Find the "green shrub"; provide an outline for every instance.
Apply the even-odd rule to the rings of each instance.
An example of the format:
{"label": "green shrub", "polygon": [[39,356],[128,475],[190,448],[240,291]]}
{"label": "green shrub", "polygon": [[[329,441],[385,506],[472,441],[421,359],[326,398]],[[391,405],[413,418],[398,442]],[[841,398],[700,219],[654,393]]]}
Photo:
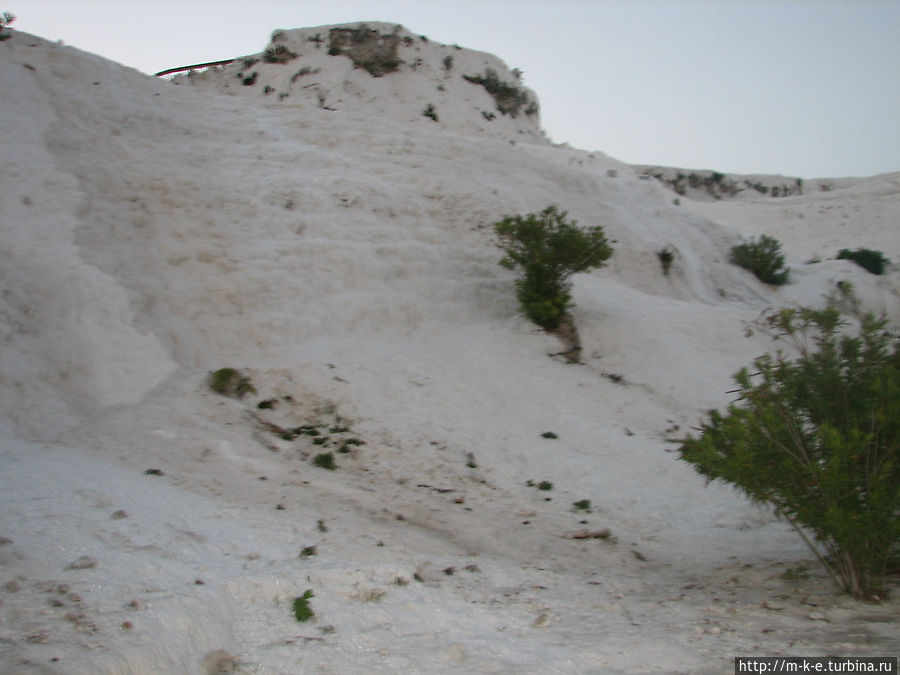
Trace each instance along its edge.
{"label": "green shrub", "polygon": [[851,260],[871,273],[877,275],[883,274],[885,266],[891,263],[881,252],[865,248],[859,248],[854,251],[847,249],[842,249],[837,255],[837,259],[842,259]]}
{"label": "green shrub", "polygon": [[551,205],[538,214],[528,214],[524,216],[508,216],[493,225],[506,254],[499,264],[509,269],[520,268],[523,276],[515,282],[521,311],[536,324],[547,329],[556,329],[571,305],[571,283],[568,278],[575,273],[602,267],[613,252],[600,226],[593,226],[585,230],[578,228],[576,223],[566,221],[567,213]]}
{"label": "green shrub", "polygon": [[590,511],[591,507],[591,500],[587,499],[583,499],[573,503],[573,506],[576,511]]}
{"label": "green shrub", "polygon": [[313,460],[313,465],[317,467],[333,471],[337,468],[334,459],[334,454],[330,451],[325,453],[321,453],[316,455]]}
{"label": "green shrub", "polygon": [[435,107],[433,104],[429,103],[423,111],[423,116],[428,117],[436,122],[439,121],[438,115],[437,115]]}
{"label": "green shrub", "polygon": [[313,618],[315,614],[308,602],[313,596],[313,592],[310,590],[306,590],[303,595],[295,598],[292,604],[292,612],[295,618],[299,622],[306,622]]}
{"label": "green shrub", "polygon": [[758,239],[732,247],[730,258],[731,262],[754,273],[756,277],[765,283],[776,285],[782,285],[788,282],[790,270],[784,267],[785,257],[780,253],[781,245],[774,237],[763,235]]}
{"label": "green shrub", "polygon": [[[843,589],[857,598],[880,599],[888,563],[900,540],[900,339],[887,330],[886,321],[853,309],[858,334],[848,334],[844,315],[833,305],[821,311],[806,308],[782,310],[770,320],[771,330],[793,345],[799,357],[792,361],[781,352],[756,359],[752,369],[745,368],[735,375],[739,400],[724,414],[712,410],[698,438],[688,437],[680,449],[681,459],[690,462],[701,475],[735,485],[755,501],[770,504],[796,528]],[[801,528],[809,530],[824,549],[824,555]]]}
{"label": "green shrub", "polygon": [[240,399],[248,393],[258,393],[249,377],[234,368],[222,368],[209,374],[207,381],[210,388],[216,393],[222,395]]}

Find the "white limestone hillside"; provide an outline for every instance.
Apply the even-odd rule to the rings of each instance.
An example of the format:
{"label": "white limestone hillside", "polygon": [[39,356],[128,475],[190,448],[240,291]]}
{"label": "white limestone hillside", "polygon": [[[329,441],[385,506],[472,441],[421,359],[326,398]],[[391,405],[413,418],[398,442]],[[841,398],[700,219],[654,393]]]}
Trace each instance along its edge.
{"label": "white limestone hillside", "polygon": [[[772,515],[717,484],[706,486],[675,454],[675,440],[730,398],[731,374],[773,346],[756,323],[770,308],[817,303],[841,281],[850,281],[867,304],[900,323],[900,271],[877,277],[845,260],[806,264],[812,252],[868,245],[896,260],[897,173],[859,181],[846,188],[767,201],[701,202],[682,198],[614,158],[547,143],[533,115],[483,117],[497,107],[483,87],[460,78],[490,68],[511,83],[499,59],[431,43],[390,24],[368,24],[380,36],[396,36],[400,70],[375,77],[345,56],[327,55],[331,27],[276,32],[272,43],[299,55],[288,63],[255,63],[256,84],[241,84],[242,62],[189,77],[195,86],[180,86],[25,33],[0,43],[0,501],[0,673],[716,673],[732,669],[735,654],[798,655],[896,653],[897,600],[866,606],[840,595],[795,533]],[[608,267],[574,278],[575,315],[584,348],[581,365],[554,356],[561,344],[518,315],[511,272],[501,268],[492,224],[506,214],[535,212],[556,203],[581,224],[602,224],[616,251]],[[727,262],[729,246],[763,231],[782,238],[793,282],[773,289]],[[211,371],[235,368],[254,386],[242,399],[218,395],[207,384]],[[307,590],[314,619],[300,624],[291,609]],[[667,276],[657,256],[664,247],[675,255]],[[314,464],[323,453],[333,453],[334,471]],[[433,101],[439,122],[420,114]]]}
{"label": "white limestone hillside", "polygon": [[175,84],[189,84],[207,91],[247,96],[290,106],[314,106],[324,110],[371,118],[382,116],[420,126],[518,141],[543,141],[537,95],[521,83],[521,76],[493,54],[437,43],[396,24],[361,22],[349,24],[274,31],[269,44],[259,53],[236,59],[233,63],[174,75]]}

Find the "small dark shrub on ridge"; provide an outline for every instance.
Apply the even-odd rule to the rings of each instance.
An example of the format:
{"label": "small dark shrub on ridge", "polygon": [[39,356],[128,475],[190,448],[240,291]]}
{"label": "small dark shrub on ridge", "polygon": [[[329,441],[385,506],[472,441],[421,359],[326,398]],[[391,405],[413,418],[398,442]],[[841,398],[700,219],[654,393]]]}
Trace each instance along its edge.
{"label": "small dark shrub on ridge", "polygon": [[775,285],[782,285],[788,282],[790,270],[784,266],[785,260],[784,256],[780,253],[781,245],[774,237],[763,235],[758,239],[732,247],[730,259],[732,263],[750,271],[759,279],[765,283]]}
{"label": "small dark shrub on ridge", "polygon": [[850,260],[862,267],[871,273],[877,275],[883,274],[885,266],[891,263],[881,252],[865,248],[859,248],[854,251],[847,249],[842,249],[837,255],[837,259],[843,259]]}

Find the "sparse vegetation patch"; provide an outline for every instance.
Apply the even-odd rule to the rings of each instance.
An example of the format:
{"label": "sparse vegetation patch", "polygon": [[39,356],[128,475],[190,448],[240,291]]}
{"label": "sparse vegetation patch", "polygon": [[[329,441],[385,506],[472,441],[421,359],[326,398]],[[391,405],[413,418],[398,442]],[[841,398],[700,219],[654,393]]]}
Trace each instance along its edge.
{"label": "sparse vegetation patch", "polygon": [[290,51],[285,44],[275,44],[268,47],[263,54],[262,60],[266,63],[284,64],[299,57],[297,53]]}
{"label": "sparse vegetation patch", "polygon": [[397,71],[402,63],[398,56],[398,50],[400,39],[398,32],[385,35],[380,34],[377,30],[369,28],[366,24],[362,24],[357,28],[334,28],[330,30],[328,54],[333,55],[342,55],[350,58],[355,67],[364,69],[374,77],[381,77],[386,74]]}
{"label": "sparse vegetation patch", "polygon": [[891,263],[881,252],[865,248],[858,248],[854,251],[847,249],[842,249],[837,255],[838,259],[850,260],[875,275],[880,275],[884,273],[885,267]]}
{"label": "sparse vegetation patch", "polygon": [[498,111],[502,114],[507,114],[514,118],[518,116],[524,109],[525,114],[530,116],[538,112],[537,103],[531,100],[527,93],[516,85],[503,82],[495,70],[487,67],[483,75],[463,75],[463,79],[474,84],[481,85],[494,99]]}
{"label": "sparse vegetation patch", "polygon": [[438,115],[437,115],[435,107],[433,104],[429,103],[423,111],[422,115],[431,119],[436,122],[439,121]]}
{"label": "sparse vegetation patch", "polygon": [[535,487],[542,491],[548,491],[552,490],[554,486],[552,482],[544,480],[536,483],[532,480],[526,481],[526,485],[530,487]]}
{"label": "sparse vegetation patch", "polygon": [[587,499],[583,499],[573,503],[573,506],[576,511],[590,511],[591,507],[591,500]]}
{"label": "sparse vegetation patch", "polygon": [[317,467],[332,471],[336,469],[337,467],[334,460],[334,455],[331,451],[326,453],[321,453],[316,455],[313,460],[313,465]]}
{"label": "sparse vegetation patch", "polygon": [[214,392],[224,396],[241,399],[248,393],[257,393],[249,377],[242,373],[237,369],[225,367],[215,371],[209,374],[207,381],[208,385]]}

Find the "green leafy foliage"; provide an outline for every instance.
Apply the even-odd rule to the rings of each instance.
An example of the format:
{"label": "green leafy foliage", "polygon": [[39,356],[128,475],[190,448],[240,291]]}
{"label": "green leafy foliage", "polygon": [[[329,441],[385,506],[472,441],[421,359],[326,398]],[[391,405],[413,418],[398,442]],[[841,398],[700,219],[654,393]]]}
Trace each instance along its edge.
{"label": "green leafy foliage", "polygon": [[[792,345],[799,356],[792,360],[781,352],[756,359],[753,369],[744,369],[735,375],[739,400],[724,413],[712,411],[698,438],[688,437],[680,449],[681,457],[708,479],[720,479],[741,489],[754,501],[772,504],[801,534],[845,591],[860,599],[882,598],[887,565],[900,540],[900,339],[888,330],[885,320],[860,312],[851,295],[844,295],[849,298],[857,334],[849,334],[846,315],[833,305],[823,311],[805,308],[784,310],[770,318],[770,328]],[[812,532],[819,545],[814,544],[801,527]]]}
{"label": "green leafy foliage", "polygon": [[320,468],[334,471],[337,467],[334,460],[334,454],[331,452],[317,454],[313,459],[313,465]]}
{"label": "green leafy foliage", "polygon": [[756,277],[765,283],[776,285],[783,285],[789,281],[790,270],[784,266],[785,260],[784,256],[780,253],[781,245],[774,237],[763,235],[758,239],[732,247],[730,258],[731,262],[754,273]]}
{"label": "green leafy foliage", "polygon": [[436,122],[440,120],[439,119],[435,107],[433,104],[429,103],[422,112],[423,116],[428,117]]}
{"label": "green leafy foliage", "polygon": [[573,503],[573,506],[576,511],[590,511],[591,507],[591,500],[587,499],[583,499]]}
{"label": "green leafy foliage", "polygon": [[877,275],[883,274],[885,266],[890,264],[890,261],[884,256],[882,252],[864,248],[859,248],[854,251],[847,249],[842,249],[837,255],[837,259],[842,259],[851,260],[871,273]]}
{"label": "green leafy foliage", "polygon": [[304,622],[308,621],[314,617],[315,613],[309,605],[309,601],[313,596],[313,592],[310,590],[306,590],[303,595],[295,598],[292,604],[292,612],[295,618],[299,622]]}
{"label": "green leafy foliage", "polygon": [[256,389],[249,378],[238,370],[233,368],[222,368],[209,374],[207,381],[208,384],[213,391],[221,395],[240,399],[249,393],[257,393]]}
{"label": "green leafy foliage", "polygon": [[556,206],[551,205],[538,214],[528,214],[524,216],[508,216],[493,225],[506,255],[499,263],[509,269],[519,269],[523,276],[515,282],[521,311],[538,326],[555,330],[571,305],[571,283],[569,278],[572,274],[602,267],[613,251],[600,225],[581,230],[574,221],[567,221],[567,212],[558,210]]}

